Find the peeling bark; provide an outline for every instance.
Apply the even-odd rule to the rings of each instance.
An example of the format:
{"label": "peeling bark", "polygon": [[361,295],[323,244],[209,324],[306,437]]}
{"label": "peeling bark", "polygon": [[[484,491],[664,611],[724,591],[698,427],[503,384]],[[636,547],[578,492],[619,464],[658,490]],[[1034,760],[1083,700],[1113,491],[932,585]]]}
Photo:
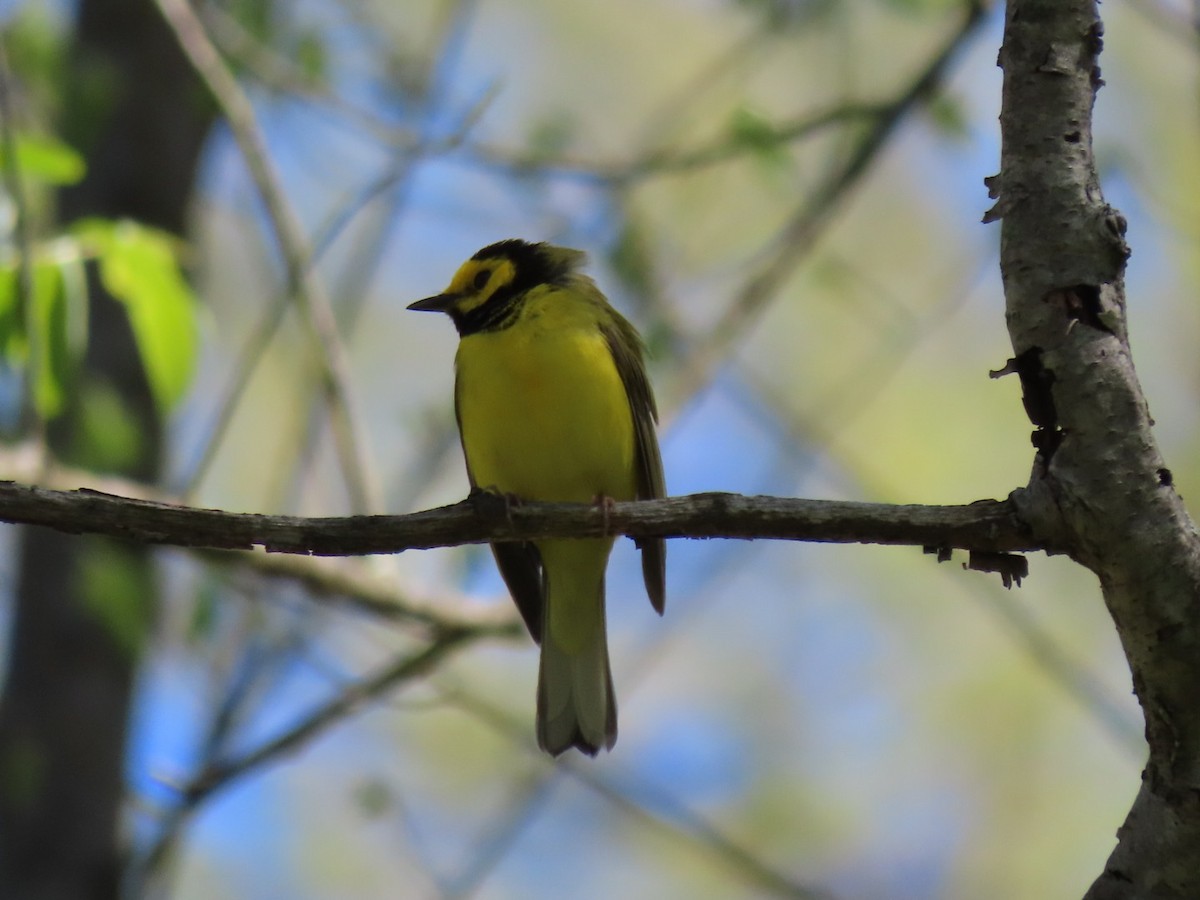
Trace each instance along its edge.
{"label": "peeling bark", "polygon": [[1103,200],[1092,150],[1092,107],[1102,81],[1098,64],[1103,31],[1094,1],[1084,0],[1014,0],[1009,4],[1000,64],[1004,71],[1002,172],[989,183],[997,202],[987,219],[1002,218],[1001,255],[1008,326],[1017,360],[1024,360],[1022,383],[1027,408],[1037,429],[1035,462],[1030,484],[1013,498],[1037,536],[1095,572],[1122,643],[1145,717],[1149,756],[1141,789],[1104,871],[1087,894],[1088,900],[1200,897],[1200,594],[1200,542],[1153,438],[1151,418],[1134,369],[1125,326],[1124,266],[1127,255],[1124,218]]}

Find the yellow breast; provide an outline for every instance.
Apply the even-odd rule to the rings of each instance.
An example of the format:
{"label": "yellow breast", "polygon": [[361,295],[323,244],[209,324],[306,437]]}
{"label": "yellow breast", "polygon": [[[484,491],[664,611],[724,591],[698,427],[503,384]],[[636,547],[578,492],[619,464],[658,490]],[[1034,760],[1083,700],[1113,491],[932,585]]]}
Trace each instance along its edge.
{"label": "yellow breast", "polygon": [[533,500],[588,502],[598,495],[632,500],[636,489],[632,417],[625,389],[599,325],[596,307],[555,288],[540,288],[525,303],[517,321],[507,328],[464,336],[456,357],[458,414],[468,468],[476,485]]}

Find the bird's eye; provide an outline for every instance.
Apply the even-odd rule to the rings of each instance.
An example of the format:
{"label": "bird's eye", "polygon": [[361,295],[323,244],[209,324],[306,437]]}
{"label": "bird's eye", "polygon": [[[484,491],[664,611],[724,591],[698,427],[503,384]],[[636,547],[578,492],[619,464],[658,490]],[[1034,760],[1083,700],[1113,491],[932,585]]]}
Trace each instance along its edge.
{"label": "bird's eye", "polygon": [[491,275],[490,270],[485,269],[478,272],[475,276],[472,283],[474,290],[482,290],[489,282]]}

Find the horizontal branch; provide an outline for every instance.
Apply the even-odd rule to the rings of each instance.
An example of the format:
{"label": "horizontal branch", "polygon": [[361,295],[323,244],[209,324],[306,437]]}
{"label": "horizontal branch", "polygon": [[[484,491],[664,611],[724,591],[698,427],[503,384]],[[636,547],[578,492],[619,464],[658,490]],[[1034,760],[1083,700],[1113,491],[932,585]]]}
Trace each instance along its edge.
{"label": "horizontal branch", "polygon": [[49,527],[63,532],[95,534],[139,542],[195,548],[242,550],[261,548],[270,552],[332,556],[380,554],[474,543],[565,537],[577,538],[621,534],[635,538],[660,537],[755,539],[884,544],[1003,553],[1047,549],[1034,540],[1018,516],[1013,501],[983,500],[960,506],[899,505],[705,493],[652,501],[618,502],[608,508],[582,504],[521,503],[507,507],[497,498],[473,500],[411,514],[339,517],[299,517],[226,512],[118,496],[89,489],[58,491],[8,481],[0,482],[0,521]]}

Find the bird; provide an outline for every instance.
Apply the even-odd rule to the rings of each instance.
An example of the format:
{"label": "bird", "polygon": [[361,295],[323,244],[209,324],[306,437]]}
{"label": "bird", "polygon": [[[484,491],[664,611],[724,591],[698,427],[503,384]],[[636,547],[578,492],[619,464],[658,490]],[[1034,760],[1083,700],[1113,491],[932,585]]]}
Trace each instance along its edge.
{"label": "bird", "polygon": [[[636,328],[611,305],[592,279],[580,271],[587,259],[584,251],[510,238],[483,247],[460,266],[444,292],[410,304],[408,310],[447,313],[460,335],[455,362],[455,411],[472,494],[500,495],[507,505],[523,501],[594,503],[608,509],[613,502],[665,497],[664,472],[656,434],[657,408],[644,363],[644,346]],[[491,548],[500,572],[533,640],[540,645],[536,714],[538,747],[556,757],[572,747],[590,756],[614,746],[617,738],[617,711],[607,644],[604,577],[615,537],[492,543]],[[645,588],[653,608],[662,616],[665,604],[665,541],[661,538],[639,539]]]}

